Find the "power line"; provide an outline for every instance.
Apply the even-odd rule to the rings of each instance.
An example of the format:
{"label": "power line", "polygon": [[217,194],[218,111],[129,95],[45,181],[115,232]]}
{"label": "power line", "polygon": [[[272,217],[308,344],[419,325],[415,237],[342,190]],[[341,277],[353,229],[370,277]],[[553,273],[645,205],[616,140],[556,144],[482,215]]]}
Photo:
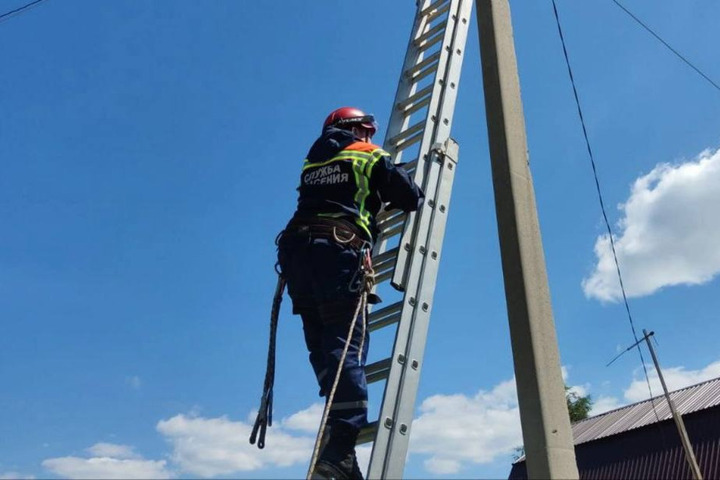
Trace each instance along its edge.
{"label": "power line", "polygon": [[25,5],[15,9],[7,12],[0,15],[0,21],[15,14],[19,13],[36,5],[40,3],[45,0],[35,0]]}
{"label": "power line", "polygon": [[[578,94],[576,87],[562,30],[555,0],[552,0],[553,7],[557,26],[570,79],[586,145],[590,160],[594,178],[597,193],[604,221],[608,234],[611,248],[624,303],[634,339],[639,353],[652,403],[653,396],[647,369],[637,335],[630,309],[618,260],[615,245],[612,229],[608,219],[601,189],[598,177],[596,165],[590,144]],[[653,402],[652,404],[655,415],[659,423],[659,418]]]}
{"label": "power line", "polygon": [[651,29],[617,0],[612,0],[614,3],[632,18],[679,58],[694,70],[712,85],[716,89],[720,91],[720,86],[711,79],[704,73],[670,45]]}

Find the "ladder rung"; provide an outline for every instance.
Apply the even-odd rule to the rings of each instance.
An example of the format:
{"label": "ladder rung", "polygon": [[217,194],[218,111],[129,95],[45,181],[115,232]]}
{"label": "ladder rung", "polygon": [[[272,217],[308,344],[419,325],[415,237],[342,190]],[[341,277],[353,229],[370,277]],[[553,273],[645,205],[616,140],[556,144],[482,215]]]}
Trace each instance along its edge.
{"label": "ladder rung", "polygon": [[376,273],[374,277],[375,284],[379,284],[388,280],[393,277],[394,271],[393,269],[389,269],[380,273]]}
{"label": "ladder rung", "polygon": [[[385,221],[389,218],[397,214],[398,214],[399,210],[397,209],[393,209],[391,210],[383,210],[376,216],[376,220],[379,224]],[[407,163],[401,167],[407,171],[407,166],[406,168]],[[387,205],[385,205],[385,208],[387,208]]]}
{"label": "ladder rung", "polygon": [[432,98],[430,95],[429,95],[419,102],[416,103],[406,110],[404,111],[405,115],[410,115],[416,112],[426,106],[429,105]]}
{"label": "ladder rung", "polygon": [[[409,79],[415,81],[423,78],[428,75],[428,73],[436,71],[438,65],[437,63],[440,57],[440,52],[436,52],[425,59],[416,65],[410,68],[404,72],[404,76]],[[430,68],[425,68],[434,63]]]}
{"label": "ladder rung", "polygon": [[414,160],[406,163],[403,167],[409,174],[412,174],[415,170],[417,166],[418,162],[418,158]]}
{"label": "ladder rung", "polygon": [[381,232],[388,230],[396,226],[401,223],[404,223],[406,216],[403,211],[397,210],[392,211],[397,214],[389,216],[382,221],[378,222],[378,230]]}
{"label": "ladder rung", "polygon": [[427,22],[439,14],[435,13],[441,10],[446,11],[449,9],[451,1],[447,0],[439,0],[429,5],[419,13],[419,16],[428,16]]}
{"label": "ladder rung", "polygon": [[414,45],[417,47],[421,45],[425,41],[437,34],[444,31],[446,27],[446,23],[442,22],[435,26],[431,28],[421,35],[414,40]]}
{"label": "ladder rung", "polygon": [[420,101],[423,97],[428,96],[428,97],[432,94],[433,86],[432,84],[416,92],[412,95],[397,104],[396,107],[400,112],[405,110],[414,103]]}
{"label": "ladder rung", "polygon": [[403,304],[403,301],[399,301],[395,303],[376,311],[374,311],[369,315],[368,322],[368,328],[371,332],[379,329],[391,324],[399,322]]}
{"label": "ladder rung", "polygon": [[389,143],[394,146],[398,146],[402,142],[408,139],[414,134],[423,130],[425,125],[425,119],[404,130],[389,140]]}
{"label": "ladder rung", "polygon": [[389,250],[372,258],[373,267],[376,269],[383,268],[384,264],[389,263],[394,263],[395,259],[396,259],[398,247],[394,248]]}
{"label": "ladder rung", "polygon": [[[382,230],[382,227],[379,226],[388,221],[393,217],[405,214],[400,210],[394,208],[390,210],[382,210],[376,217],[376,221],[379,229]],[[401,168],[407,172],[407,162]],[[387,208],[388,206],[386,203],[385,207]]]}
{"label": "ladder rung", "polygon": [[378,420],[373,422],[369,423],[361,429],[356,442],[357,445],[373,442],[378,428]]}
{"label": "ladder rung", "polygon": [[[395,227],[379,233],[379,240],[387,240],[403,232],[404,224],[402,224]],[[376,282],[381,282],[386,279],[381,275],[376,277]]]}
{"label": "ladder rung", "polygon": [[408,148],[418,142],[423,138],[424,134],[424,130],[419,133],[398,145],[394,149],[396,153]]}
{"label": "ladder rung", "polygon": [[[382,281],[392,275],[394,269],[398,251],[397,247],[386,253],[390,253],[391,255],[382,259],[382,261],[376,263],[375,258],[373,261],[373,266],[375,274],[375,281],[378,283],[383,282]],[[382,278],[383,280],[379,280]]]}
{"label": "ladder rung", "polygon": [[439,34],[435,36],[426,41],[419,45],[417,45],[418,51],[423,52],[429,49],[433,46],[439,43],[443,40],[444,36],[443,34]]}
{"label": "ladder rung", "polygon": [[389,374],[391,363],[391,357],[375,362],[365,367],[365,371],[367,382],[368,384],[383,380],[387,378]]}

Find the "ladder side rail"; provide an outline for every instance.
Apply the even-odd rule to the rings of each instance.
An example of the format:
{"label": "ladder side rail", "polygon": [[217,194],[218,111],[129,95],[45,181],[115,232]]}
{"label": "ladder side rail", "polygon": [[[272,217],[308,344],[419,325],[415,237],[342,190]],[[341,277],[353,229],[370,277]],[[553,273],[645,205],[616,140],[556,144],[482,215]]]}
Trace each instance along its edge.
{"label": "ladder side rail", "polygon": [[[453,0],[447,19],[448,24],[441,48],[439,65],[434,82],[432,97],[428,111],[424,133],[419,152],[418,166],[415,170],[414,179],[419,185],[423,185],[424,168],[418,168],[427,160],[429,148],[438,143],[443,144],[449,137],[451,127],[462,63],[472,5],[471,0]],[[407,265],[414,235],[414,227],[416,220],[416,213],[409,213],[399,243],[400,247],[391,284],[399,290],[404,291],[408,273]]]}
{"label": "ladder side rail", "polygon": [[450,49],[451,53],[448,59],[448,66],[443,80],[445,87],[442,92],[442,96],[438,111],[438,121],[436,126],[435,137],[433,145],[439,144],[444,146],[446,141],[450,140],[450,136],[462,67],[464,58],[464,51],[466,44],[470,19],[472,11],[473,2],[469,0],[461,0],[455,26],[455,32]]}
{"label": "ladder side rail", "polygon": [[[426,92],[421,103],[427,106],[426,110],[421,112],[425,117],[412,126],[394,135],[388,135],[386,139],[386,150],[391,149],[398,152],[398,160],[403,150],[417,141],[421,142],[418,152],[418,157],[411,162],[412,166],[411,175],[416,183],[427,193],[427,187],[424,183],[426,166],[427,152],[434,143],[434,122],[437,117],[438,99],[442,97],[444,86],[443,78],[447,69],[449,46],[452,42],[454,27],[451,23],[458,17],[456,11],[459,0],[438,0],[433,3],[425,2],[426,6],[419,6],[419,15],[423,14],[434,19],[439,16],[438,11],[447,12],[447,17],[434,26],[426,25],[429,30],[417,38],[423,38],[429,31],[437,31],[441,41],[437,50],[429,54],[428,58],[436,58],[434,68],[432,82],[414,95]],[[396,278],[404,279],[406,275],[408,253],[412,250],[416,212],[403,215],[403,224],[401,228],[401,238],[397,241],[401,247],[395,260],[395,267],[391,275],[392,283],[397,290],[404,291],[404,281],[395,281]],[[403,103],[396,104],[408,121],[416,110],[411,107],[406,110]],[[383,252],[387,245],[387,239],[382,239],[379,243],[377,252]],[[428,47],[424,45],[418,46],[416,42],[410,42],[412,46],[425,52]],[[397,147],[393,142],[397,139],[403,139]],[[416,129],[415,135],[407,135],[411,129]]]}
{"label": "ladder side rail", "polygon": [[[387,378],[379,419],[364,429],[364,442],[375,438],[367,478],[385,478],[390,471],[392,477],[401,477],[409,443],[409,430],[419,383],[420,366],[426,342],[430,310],[445,226],[447,208],[452,182],[446,179],[442,182],[447,193],[439,193],[439,182],[448,175],[445,161],[437,168],[429,158],[430,147],[438,144],[437,139],[449,140],[449,136],[467,33],[468,20],[473,4],[467,0],[451,0],[447,2],[437,1],[433,4],[448,14],[435,26],[429,27],[427,17],[416,19],[401,79],[407,86],[403,100],[399,84],[391,119],[394,128],[389,126],[385,142],[393,138],[417,138],[422,142],[416,159],[412,163],[411,173],[416,181],[424,187],[427,197],[424,210],[440,203],[445,210],[437,221],[435,211],[426,212],[424,221],[422,212],[413,213],[412,226],[403,225],[403,237],[411,239],[394,248],[394,258],[398,252],[404,253],[406,268],[416,263],[414,259],[408,263],[408,257],[418,256],[415,276],[420,278],[411,290],[422,295],[423,303],[417,301],[418,296],[405,293],[395,323],[389,317],[385,325],[398,323],[393,353],[378,371],[376,375]],[[416,40],[430,31],[442,32],[443,40],[437,51],[431,52],[427,47],[427,40],[417,44]],[[425,118],[415,137],[403,133],[411,122],[411,115],[424,112]],[[417,87],[420,81],[433,73],[430,96],[418,96]],[[406,141],[396,145],[386,145],[385,149],[394,154],[396,161],[401,161],[403,150],[412,142]],[[375,253],[384,253],[387,249],[387,237],[378,242]],[[428,13],[430,2],[426,0],[424,7],[418,1],[418,13]],[[430,255],[432,267],[425,273],[426,255]],[[424,244],[415,250],[417,239],[422,239]],[[412,371],[406,373],[408,358],[413,358],[409,362]],[[414,65],[408,60],[411,56],[416,59]],[[420,320],[418,326],[414,325],[418,316]],[[457,144],[453,143],[456,153]]]}
{"label": "ladder side rail", "polygon": [[[424,255],[412,255],[410,267],[415,274],[410,276],[408,287],[403,296],[403,304],[394,342],[390,368],[385,386],[383,398],[378,419],[378,428],[373,446],[368,473],[368,478],[386,478],[382,472],[389,449],[391,435],[395,429],[399,427],[395,422],[394,418],[407,356],[408,341],[411,335],[415,310],[419,308],[416,300],[420,285],[420,274]],[[419,232],[422,237],[420,244],[424,246],[427,242],[432,214],[432,207],[435,203],[438,181],[440,174],[441,166],[439,162],[433,161],[428,165],[429,171],[427,175],[428,197],[418,213],[419,220],[418,225],[425,232]]]}
{"label": "ladder side rail", "polygon": [[[388,141],[395,137],[408,127],[412,114],[421,108],[421,104],[430,101],[421,99],[414,102],[410,99],[417,96],[417,88],[419,81],[429,75],[435,75],[440,51],[427,55],[426,37],[434,32],[435,28],[428,28],[428,24],[432,19],[428,17],[426,9],[432,4],[433,0],[418,0],[416,4],[417,8],[400,76],[384,142],[383,148],[391,154],[396,164],[401,162],[404,148],[397,148]],[[373,250],[373,263],[381,263],[389,261],[395,262],[396,252],[389,253],[399,247],[388,248],[389,241],[394,235],[381,235]],[[386,321],[380,320],[378,326],[370,325],[371,330],[398,323],[402,310],[403,299],[389,306],[393,311],[398,310]],[[363,429],[358,439],[358,443],[374,442],[378,428],[378,421],[373,421]],[[400,213],[381,211],[378,217],[402,216],[402,224],[405,220],[406,214]],[[392,278],[392,272],[381,277],[373,288],[373,292],[377,291],[378,284]],[[413,172],[417,164],[417,158],[408,163]],[[397,316],[398,320],[392,321],[393,317]],[[389,260],[388,255],[394,257]],[[412,105],[406,105],[409,101]],[[368,310],[373,308],[369,305]]]}
{"label": "ladder side rail", "polygon": [[[424,182],[425,168],[420,168],[421,164],[427,161],[427,156],[423,158],[427,153],[435,142],[432,141],[435,136],[435,127],[440,98],[445,87],[444,80],[448,62],[450,46],[451,47],[455,33],[454,23],[457,16],[458,6],[461,0],[450,0],[450,6],[446,21],[446,26],[442,42],[437,52],[433,53],[439,53],[439,58],[436,71],[432,83],[432,92],[430,95],[431,99],[426,112],[424,122],[424,126],[421,130],[423,133],[419,151],[418,166],[415,171],[414,178],[415,182],[419,185],[424,186]],[[416,215],[412,213],[408,217],[413,219]],[[387,140],[392,138],[397,135],[394,135]]]}
{"label": "ladder side rail", "polygon": [[[431,0],[418,1],[414,22],[400,76],[388,123],[383,148],[391,154],[395,163],[401,162],[403,152],[390,144],[389,140],[402,132],[409,125],[410,117],[395,107],[404,102],[417,91],[417,83],[412,76],[407,76],[406,72],[413,72],[418,65],[425,61],[425,51],[418,48],[415,44],[416,39],[422,35],[426,29],[427,23],[427,16],[421,14],[424,8],[431,4]],[[380,238],[373,250],[373,256],[378,255],[386,251],[388,247],[389,238]]]}
{"label": "ladder side rail", "polygon": [[422,3],[418,2],[417,10],[405,57],[401,71],[395,98],[393,102],[383,147],[387,151],[392,155],[396,163],[401,161],[402,152],[390,145],[388,140],[394,137],[404,130],[409,125],[409,118],[400,111],[396,107],[414,94],[417,88],[417,83],[413,79],[406,76],[406,72],[411,71],[424,60],[425,52],[415,46],[415,39],[421,36],[427,25],[427,17],[420,14],[422,10],[431,0],[424,0]]}
{"label": "ladder side rail", "polygon": [[433,209],[429,234],[425,248],[416,303],[420,307],[415,309],[407,350],[406,359],[393,420],[400,427],[392,432],[386,458],[383,478],[402,478],[409,445],[412,421],[414,416],[416,399],[420,378],[435,290],[453,182],[458,159],[458,145],[454,140],[448,139],[445,153],[439,154],[443,157],[437,195]]}

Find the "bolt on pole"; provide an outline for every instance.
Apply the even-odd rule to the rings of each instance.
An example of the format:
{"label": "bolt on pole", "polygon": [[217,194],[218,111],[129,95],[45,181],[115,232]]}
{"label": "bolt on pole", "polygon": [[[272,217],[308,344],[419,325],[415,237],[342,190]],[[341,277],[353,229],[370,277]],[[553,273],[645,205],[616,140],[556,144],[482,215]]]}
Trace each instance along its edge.
{"label": "bolt on pole", "polygon": [[579,479],[571,427],[567,407],[536,207],[532,180],[529,168],[525,128],[508,0],[476,0],[488,133],[505,290],[528,476],[532,479]]}

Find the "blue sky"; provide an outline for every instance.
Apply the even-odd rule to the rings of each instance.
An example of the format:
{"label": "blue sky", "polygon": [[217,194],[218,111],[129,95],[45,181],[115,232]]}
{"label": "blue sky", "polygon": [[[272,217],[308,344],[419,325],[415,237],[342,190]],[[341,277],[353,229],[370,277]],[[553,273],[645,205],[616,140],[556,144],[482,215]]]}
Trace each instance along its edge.
{"label": "blue sky", "polygon": [[[377,114],[382,140],[414,15],[413,1],[317,2],[183,1],[112,2],[49,0],[26,12],[0,22],[0,430],[0,478],[170,478],[271,478],[304,476],[319,415],[319,400],[297,321],[285,302],[280,325],[274,425],[262,453],[246,443],[264,376],[270,303],[275,284],[273,239],[293,212],[300,164],[328,112],[339,106],[354,105]],[[657,331],[659,357],[673,389],[720,375],[718,309],[720,170],[720,94],[608,0],[557,1],[637,328]],[[506,478],[520,433],[491,184],[475,19],[471,23],[453,129],[460,153],[406,472],[409,478]],[[627,354],[608,368],[606,362],[634,341],[608,258],[602,220],[550,1],[511,2],[531,162],[562,362],[568,384],[596,399],[596,413],[647,397],[637,352]],[[716,27],[720,4],[711,0],[624,1],[625,5],[717,82],[720,74]],[[373,340],[370,360],[386,356],[381,340]],[[380,401],[381,390],[371,390],[371,411]],[[2,13],[23,3],[1,0]]]}

